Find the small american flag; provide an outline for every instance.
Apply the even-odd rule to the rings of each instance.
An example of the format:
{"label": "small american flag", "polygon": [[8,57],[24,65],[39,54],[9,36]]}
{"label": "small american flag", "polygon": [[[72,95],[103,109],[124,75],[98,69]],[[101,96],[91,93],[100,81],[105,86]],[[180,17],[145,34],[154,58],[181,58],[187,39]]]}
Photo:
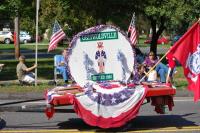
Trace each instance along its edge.
{"label": "small american flag", "polygon": [[49,47],[48,48],[48,52],[55,49],[56,47],[57,49],[57,46],[58,42],[64,38],[65,36],[65,34],[61,28],[58,22],[57,23],[56,19],[53,27],[52,35],[50,41]]}
{"label": "small american flag", "polygon": [[132,17],[132,19],[128,29],[128,34],[130,34],[130,40],[132,45],[136,45],[137,43],[137,35],[135,25],[135,12]]}

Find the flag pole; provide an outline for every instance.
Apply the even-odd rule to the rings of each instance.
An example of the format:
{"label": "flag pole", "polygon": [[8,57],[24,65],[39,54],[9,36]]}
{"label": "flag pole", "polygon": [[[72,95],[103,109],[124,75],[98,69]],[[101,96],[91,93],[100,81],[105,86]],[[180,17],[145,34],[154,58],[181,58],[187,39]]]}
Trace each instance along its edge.
{"label": "flag pole", "polygon": [[133,20],[135,16],[135,11],[132,16],[131,21],[129,25],[129,27],[130,27]]}
{"label": "flag pole", "polygon": [[[39,0],[37,0],[36,3],[36,35],[35,40],[36,38],[35,52],[35,65],[39,64],[37,63],[38,61],[38,19],[39,5]],[[35,69],[35,86],[37,86],[37,66]]]}

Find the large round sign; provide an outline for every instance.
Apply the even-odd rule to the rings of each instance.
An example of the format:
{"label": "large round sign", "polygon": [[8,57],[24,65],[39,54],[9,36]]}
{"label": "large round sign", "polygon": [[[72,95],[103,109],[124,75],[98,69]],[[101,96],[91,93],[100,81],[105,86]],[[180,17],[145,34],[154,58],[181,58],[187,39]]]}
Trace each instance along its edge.
{"label": "large round sign", "polygon": [[134,62],[134,53],[129,40],[124,32],[113,26],[109,25],[98,25],[100,26],[93,27],[81,32],[74,37],[71,43],[71,48],[69,52],[68,61],[70,72],[75,81],[81,86],[84,86],[89,80],[96,81],[101,81],[114,80],[127,81],[131,74],[133,70]]}

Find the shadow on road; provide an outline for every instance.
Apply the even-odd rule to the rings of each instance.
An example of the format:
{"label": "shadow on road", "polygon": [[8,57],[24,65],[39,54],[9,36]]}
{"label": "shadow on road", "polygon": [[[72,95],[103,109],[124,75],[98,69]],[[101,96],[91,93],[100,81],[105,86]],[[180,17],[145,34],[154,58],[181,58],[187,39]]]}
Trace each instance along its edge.
{"label": "shadow on road", "polygon": [[0,118],[0,130],[6,127],[6,121],[4,119]]}
{"label": "shadow on road", "polygon": [[57,126],[61,129],[77,129],[81,131],[86,131],[87,130],[88,132],[88,129],[93,130],[97,130],[101,128],[90,126],[83,121],[82,119],[78,118],[72,118],[70,119],[68,120],[70,121],[67,121],[59,123],[58,124]]}
{"label": "shadow on road", "polygon": [[76,118],[72,119],[69,119],[69,121],[62,122],[57,125],[60,129],[77,129],[81,131],[84,131],[89,129],[94,131],[109,132],[123,131],[123,132],[127,131],[148,130],[152,129],[157,130],[155,129],[162,128],[175,127],[179,129],[180,128],[187,126],[195,126],[197,125],[193,122],[189,121],[182,117],[184,117],[190,115],[194,115],[192,114],[185,114],[183,115],[167,115],[149,116],[139,116],[129,122],[125,125],[119,128],[106,129],[102,129],[97,127],[93,127],[88,125],[81,119]]}

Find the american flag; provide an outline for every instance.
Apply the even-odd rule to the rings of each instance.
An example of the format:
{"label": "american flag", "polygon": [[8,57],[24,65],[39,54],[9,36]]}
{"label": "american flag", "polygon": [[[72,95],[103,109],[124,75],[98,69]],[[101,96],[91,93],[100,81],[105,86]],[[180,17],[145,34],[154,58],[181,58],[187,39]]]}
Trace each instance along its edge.
{"label": "american flag", "polygon": [[132,19],[128,29],[128,34],[130,34],[130,40],[132,45],[136,45],[137,43],[137,35],[135,25],[135,12],[132,17]]}
{"label": "american flag", "polygon": [[55,49],[56,47],[57,49],[57,46],[58,42],[64,38],[65,36],[65,34],[61,28],[58,22],[57,23],[56,19],[53,27],[52,35],[50,41],[49,47],[48,48],[48,52]]}

